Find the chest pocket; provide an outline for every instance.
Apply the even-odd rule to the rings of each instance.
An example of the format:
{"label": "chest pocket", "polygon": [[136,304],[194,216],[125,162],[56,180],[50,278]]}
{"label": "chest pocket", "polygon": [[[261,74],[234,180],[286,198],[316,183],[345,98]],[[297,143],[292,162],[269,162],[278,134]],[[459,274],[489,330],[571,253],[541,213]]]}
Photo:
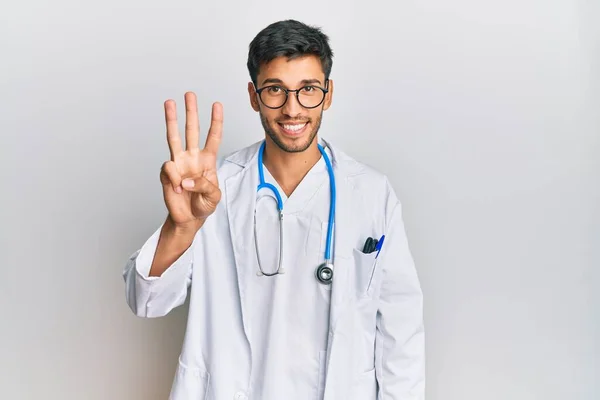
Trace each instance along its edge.
{"label": "chest pocket", "polygon": [[371,297],[373,293],[373,290],[379,277],[379,269],[377,266],[377,252],[366,254],[355,248],[353,250],[353,258],[355,271],[355,284],[356,292],[358,297]]}

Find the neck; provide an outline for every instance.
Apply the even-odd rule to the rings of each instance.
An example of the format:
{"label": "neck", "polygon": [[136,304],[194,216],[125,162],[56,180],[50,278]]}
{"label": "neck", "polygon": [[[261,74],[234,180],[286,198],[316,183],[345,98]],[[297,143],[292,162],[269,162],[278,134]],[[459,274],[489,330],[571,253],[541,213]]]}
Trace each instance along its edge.
{"label": "neck", "polygon": [[282,189],[288,198],[309,171],[318,161],[321,155],[317,145],[318,139],[316,138],[309,148],[302,152],[292,153],[283,151],[269,138],[267,138],[263,158],[263,162],[266,167]]}

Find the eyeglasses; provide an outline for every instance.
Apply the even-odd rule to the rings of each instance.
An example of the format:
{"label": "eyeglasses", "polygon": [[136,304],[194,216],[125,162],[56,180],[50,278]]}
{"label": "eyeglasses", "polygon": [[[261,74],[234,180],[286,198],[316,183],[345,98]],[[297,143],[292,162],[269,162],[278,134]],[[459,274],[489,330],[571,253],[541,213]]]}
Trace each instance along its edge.
{"label": "eyeglasses", "polygon": [[301,88],[293,90],[276,85],[272,85],[255,90],[262,102],[267,108],[276,109],[283,107],[287,101],[289,93],[291,92],[295,93],[298,103],[305,108],[311,109],[317,107],[322,104],[329,89],[327,89],[312,85],[305,86]]}

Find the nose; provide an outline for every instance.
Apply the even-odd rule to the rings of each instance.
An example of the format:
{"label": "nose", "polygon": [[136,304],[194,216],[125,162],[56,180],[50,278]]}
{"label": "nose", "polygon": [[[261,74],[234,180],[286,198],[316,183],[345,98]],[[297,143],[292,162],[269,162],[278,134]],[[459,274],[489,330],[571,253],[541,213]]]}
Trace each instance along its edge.
{"label": "nose", "polygon": [[290,92],[286,102],[282,108],[282,112],[287,116],[291,118],[298,117],[301,113],[303,109],[296,96],[294,92]]}

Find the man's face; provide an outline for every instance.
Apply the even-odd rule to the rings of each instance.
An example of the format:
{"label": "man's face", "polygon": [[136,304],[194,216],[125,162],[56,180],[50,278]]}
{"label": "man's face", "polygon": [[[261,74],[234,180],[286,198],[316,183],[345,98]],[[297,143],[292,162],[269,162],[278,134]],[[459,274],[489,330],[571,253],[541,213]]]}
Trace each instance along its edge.
{"label": "man's face", "polygon": [[[333,89],[333,81],[329,81],[326,86],[324,73],[318,57],[311,55],[290,60],[284,57],[277,58],[268,63],[261,66],[257,79],[257,89],[274,86],[263,90],[262,97],[270,107],[279,105],[285,97],[285,93],[282,89],[298,89],[309,86],[300,93],[300,99],[304,106],[299,101],[294,92],[290,92],[287,99],[282,107],[275,109],[267,107],[259,98],[255,91],[254,85],[250,82],[248,86],[252,108],[259,113],[263,127],[266,133],[279,148],[286,152],[302,152],[311,146],[318,132],[321,122],[323,111],[330,107]],[[319,87],[329,90],[319,107],[308,108],[323,97]]]}

